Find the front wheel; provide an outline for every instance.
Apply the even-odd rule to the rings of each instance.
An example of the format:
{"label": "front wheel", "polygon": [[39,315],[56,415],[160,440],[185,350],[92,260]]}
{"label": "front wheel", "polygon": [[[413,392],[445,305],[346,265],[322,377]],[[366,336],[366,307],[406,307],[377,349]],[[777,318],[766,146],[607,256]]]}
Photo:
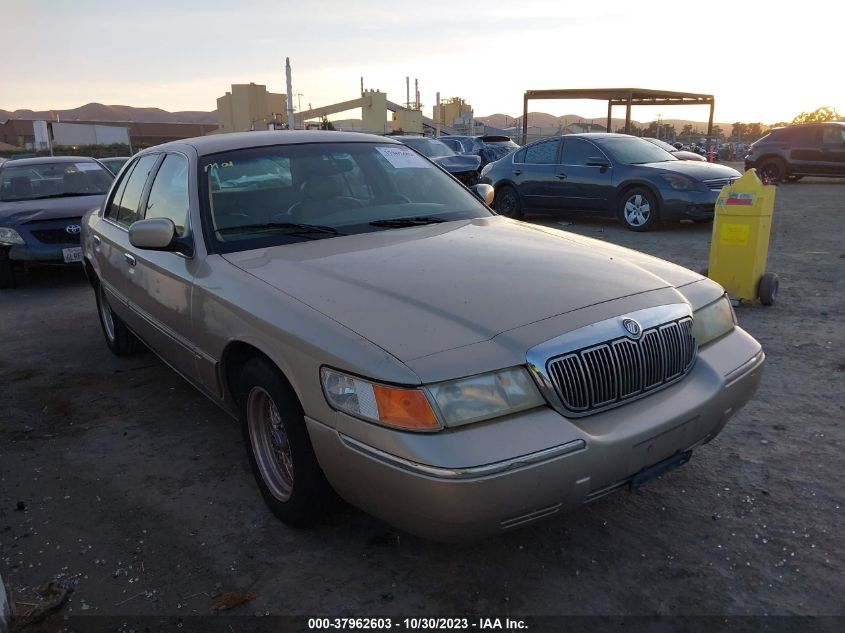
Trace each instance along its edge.
{"label": "front wheel", "polygon": [[659,218],[659,210],[654,193],[644,188],[638,187],[629,190],[623,194],[619,204],[618,219],[622,225],[630,230],[638,232],[648,231],[654,228]]}
{"label": "front wheel", "polygon": [[334,504],[335,496],[316,459],[305,424],[303,410],[291,387],[272,364],[263,358],[256,358],[247,362],[240,375],[238,393],[241,424],[254,476],[264,499],[271,511],[285,523],[297,527],[310,525],[327,513]]}
{"label": "front wheel", "polygon": [[521,219],[524,215],[522,208],[521,201],[518,192],[512,186],[502,186],[496,193],[493,206],[498,213],[507,217],[517,219]]}
{"label": "front wheel", "polygon": [[98,314],[101,326],[108,347],[116,356],[126,356],[138,351],[140,343],[136,336],[130,331],[124,323],[113,311],[110,306],[102,283],[96,282],[95,292]]}
{"label": "front wheel", "polygon": [[14,265],[14,261],[9,258],[7,252],[0,251],[0,289],[13,288],[17,286],[16,275]]}
{"label": "front wheel", "polygon": [[759,174],[762,180],[775,183],[780,182],[786,178],[786,168],[782,160],[775,158],[768,158],[760,165]]}

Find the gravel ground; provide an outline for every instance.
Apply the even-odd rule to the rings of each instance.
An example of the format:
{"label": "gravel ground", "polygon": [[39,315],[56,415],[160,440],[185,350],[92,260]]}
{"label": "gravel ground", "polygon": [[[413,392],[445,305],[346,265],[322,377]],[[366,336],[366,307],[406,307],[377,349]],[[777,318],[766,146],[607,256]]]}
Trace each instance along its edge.
{"label": "gravel ground", "polygon": [[[148,352],[120,360],[106,350],[97,320],[93,295],[78,269],[40,269],[22,276],[19,289],[0,293],[3,340],[0,367],[0,573],[19,601],[35,603],[36,589],[50,581],[73,590],[52,620],[83,615],[180,617],[212,614],[212,599],[222,592],[255,592],[254,599],[230,613],[354,616],[720,615],[845,615],[845,541],[842,530],[845,500],[845,329],[845,181],[807,180],[779,187],[768,269],[781,275],[781,291],[775,306],[744,305],[737,309],[741,324],[763,344],[769,360],[760,391],[713,442],[697,451],[690,463],[633,494],[617,493],[568,514],[499,537],[462,545],[440,545],[406,535],[348,506],[319,527],[304,532],[288,528],[269,515],[253,482],[237,425]],[[671,225],[649,234],[631,234],[609,220],[586,220],[574,214],[533,219],[586,235],[637,248],[698,270],[706,265],[711,225]]]}

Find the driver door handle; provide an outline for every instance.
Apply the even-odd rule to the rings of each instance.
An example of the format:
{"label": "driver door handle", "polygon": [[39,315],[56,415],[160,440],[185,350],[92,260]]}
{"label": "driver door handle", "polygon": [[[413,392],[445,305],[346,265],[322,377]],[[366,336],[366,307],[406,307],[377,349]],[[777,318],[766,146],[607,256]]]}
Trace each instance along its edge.
{"label": "driver door handle", "polygon": [[522,170],[517,169],[513,171],[514,176],[515,175],[520,175],[522,172]]}
{"label": "driver door handle", "polygon": [[565,179],[567,178],[566,174],[562,173],[559,173],[555,176],[559,179]]}
{"label": "driver door handle", "polygon": [[128,264],[133,268],[136,264],[136,258],[132,255],[128,253],[124,253],[124,258]]}

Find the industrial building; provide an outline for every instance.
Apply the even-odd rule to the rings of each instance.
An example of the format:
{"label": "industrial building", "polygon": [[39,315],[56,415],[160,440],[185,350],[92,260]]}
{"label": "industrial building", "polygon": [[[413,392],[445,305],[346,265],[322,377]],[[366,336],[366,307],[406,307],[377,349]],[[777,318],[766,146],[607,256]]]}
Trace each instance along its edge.
{"label": "industrial building", "polygon": [[216,100],[217,104],[218,133],[239,132],[258,130],[276,129],[287,126],[287,95],[268,92],[265,85],[250,83],[248,84],[232,84],[230,90]]}
{"label": "industrial building", "polygon": [[472,123],[474,112],[469,102],[458,97],[444,99],[439,105],[434,105],[432,119],[439,122],[442,126],[446,126],[464,129],[468,129]]}
{"label": "industrial building", "polygon": [[[188,123],[128,122],[106,121],[73,121],[73,125],[106,126],[122,128],[128,128],[129,138],[133,148],[152,146],[171,141],[205,135],[216,129],[215,125]],[[34,127],[35,121],[23,119],[8,119],[0,124],[0,142],[20,148],[33,149],[36,140]],[[61,144],[56,139],[55,144]],[[101,139],[106,135],[100,134]]]}

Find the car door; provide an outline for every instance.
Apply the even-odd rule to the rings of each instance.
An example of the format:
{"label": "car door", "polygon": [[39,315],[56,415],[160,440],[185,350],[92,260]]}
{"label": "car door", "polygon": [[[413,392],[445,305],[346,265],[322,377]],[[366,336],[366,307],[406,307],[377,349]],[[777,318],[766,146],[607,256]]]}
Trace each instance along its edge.
{"label": "car door", "polygon": [[94,244],[94,254],[101,283],[105,291],[110,306],[127,325],[140,336],[145,336],[139,328],[144,324],[137,320],[134,311],[130,310],[128,296],[134,270],[130,265],[131,250],[128,238],[128,228],[138,217],[138,210],[150,173],[161,158],[159,153],[144,155],[136,159],[122,172],[118,183],[112,189],[103,211],[103,221],[97,223],[96,232],[92,237]]}
{"label": "car door", "polygon": [[[191,300],[197,260],[180,253],[142,249],[129,245],[127,251],[127,263],[130,269],[126,291],[128,303],[141,334],[146,343],[171,366],[190,379],[198,382],[195,342],[191,334]],[[178,238],[191,238],[189,180],[189,159],[181,153],[167,153],[155,167],[141,200],[138,219],[167,218],[173,221]]]}
{"label": "car door", "polygon": [[[538,209],[560,209],[560,200],[557,194],[555,172],[558,160],[560,144],[560,137],[534,142],[513,155],[513,160],[510,166],[510,174],[505,173],[504,177],[510,177],[516,186],[522,202],[525,207]],[[511,160],[506,157],[505,161]]]}
{"label": "car door", "polygon": [[839,125],[826,125],[822,127],[822,158],[825,174],[845,176],[845,126]]}
{"label": "car door", "polygon": [[[583,138],[565,137],[563,143],[560,162],[555,171],[555,185],[563,208],[586,210],[607,210],[612,190],[612,171],[611,162],[595,144]],[[597,158],[606,161],[607,166],[594,165]]]}
{"label": "car door", "polygon": [[789,145],[789,172],[809,174],[823,173],[824,167],[824,161],[822,149],[821,129],[817,126],[804,126],[786,130],[786,141]]}

